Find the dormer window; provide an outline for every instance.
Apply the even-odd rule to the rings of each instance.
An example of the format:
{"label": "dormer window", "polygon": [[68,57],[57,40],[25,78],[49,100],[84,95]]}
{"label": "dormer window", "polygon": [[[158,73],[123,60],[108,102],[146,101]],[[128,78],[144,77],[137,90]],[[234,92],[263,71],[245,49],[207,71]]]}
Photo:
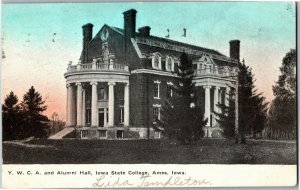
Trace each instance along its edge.
{"label": "dormer window", "polygon": [[155,53],[152,58],[152,67],[155,69],[161,69],[161,56],[157,53]]}
{"label": "dormer window", "polygon": [[170,57],[167,57],[166,60],[166,70],[169,71],[174,71],[174,59]]}
{"label": "dormer window", "polygon": [[155,55],[154,60],[154,67],[159,68],[159,56],[157,55]]}

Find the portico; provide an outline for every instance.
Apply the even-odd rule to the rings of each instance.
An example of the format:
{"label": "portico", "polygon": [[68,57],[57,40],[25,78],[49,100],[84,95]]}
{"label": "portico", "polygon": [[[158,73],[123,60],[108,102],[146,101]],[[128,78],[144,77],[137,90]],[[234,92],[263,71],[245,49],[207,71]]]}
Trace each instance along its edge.
{"label": "portico", "polygon": [[207,119],[208,121],[204,130],[205,132],[205,137],[212,137],[212,132],[218,130],[220,130],[217,120],[217,114],[213,114],[216,113],[220,113],[220,109],[218,106],[219,103],[228,106],[229,92],[229,91],[231,87],[227,87],[219,85],[214,85],[210,84],[212,85],[205,85],[201,86],[199,85],[200,88],[203,88],[204,92],[204,102],[205,100],[204,109],[204,119]]}
{"label": "portico", "polygon": [[[204,119],[207,119],[208,121],[205,128],[204,129],[205,133],[205,137],[213,137],[212,133],[214,132],[219,133],[220,129],[218,125],[217,119],[217,115],[213,113],[219,113],[221,108],[217,107],[218,103],[225,104],[227,107],[229,104],[229,96],[230,88],[234,88],[234,85],[235,81],[234,77],[229,77],[225,76],[225,77],[218,72],[218,74],[216,74],[213,70],[209,71],[209,75],[207,75],[207,72],[201,72],[201,74],[196,75],[195,80],[195,86],[204,90]],[[235,71],[232,71],[231,74],[232,76]],[[218,134],[213,135],[218,137]]]}
{"label": "portico", "polygon": [[[94,81],[89,83],[88,82],[84,82],[68,83],[67,88],[67,103],[68,107],[67,116],[67,125],[72,126],[81,127],[85,127],[89,126],[94,127],[114,127],[115,123],[115,95],[114,88],[118,82],[97,82]],[[123,88],[124,98],[123,111],[122,111],[124,115],[122,117],[124,121],[123,124],[125,127],[129,125],[129,83],[119,82],[121,86],[125,86]],[[104,110],[103,122],[99,120],[99,109]],[[92,95],[90,97],[86,97],[87,92]],[[101,88],[97,88],[101,83]],[[90,110],[90,112],[86,112],[86,110]],[[85,105],[88,104],[88,107]],[[99,124],[102,123],[103,125]]]}
{"label": "portico", "polygon": [[[81,65],[80,63],[74,66],[69,63],[68,71],[65,75],[67,82],[67,117],[66,117],[67,126],[75,127],[84,134],[86,130],[101,130],[106,132],[106,129],[121,128],[123,129],[129,126],[129,95],[130,91],[129,86],[129,76],[128,67],[122,65],[101,63],[93,60],[93,63]],[[100,137],[102,132],[98,131]]]}

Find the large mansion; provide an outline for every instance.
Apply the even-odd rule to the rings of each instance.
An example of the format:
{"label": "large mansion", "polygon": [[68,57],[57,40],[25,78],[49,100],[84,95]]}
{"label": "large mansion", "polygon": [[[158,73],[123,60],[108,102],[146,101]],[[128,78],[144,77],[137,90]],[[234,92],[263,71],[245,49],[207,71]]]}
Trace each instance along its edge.
{"label": "large mansion", "polygon": [[193,61],[195,76],[196,94],[199,98],[197,104],[203,108],[205,118],[209,118],[205,131],[205,137],[218,137],[220,130],[216,121],[216,116],[212,113],[221,111],[216,106],[218,102],[228,104],[228,93],[230,89],[235,87],[235,80],[233,76],[236,72],[237,64],[240,58],[240,40],[233,40],[229,42],[230,56],[226,56],[214,50],[151,35],[149,26],[144,26],[136,30],[136,10],[132,9],[124,12],[124,28],[113,27],[106,24],[93,36],[93,25],[89,23],[83,26],[83,40],[81,56],[77,64],[69,63],[65,76],[67,85],[67,126],[76,128],[77,137],[84,138],[112,139],[119,138],[160,138],[161,134],[153,128],[155,119],[160,118],[161,107],[164,101],[173,95],[171,86],[178,83],[177,68],[180,56],[184,51]]}

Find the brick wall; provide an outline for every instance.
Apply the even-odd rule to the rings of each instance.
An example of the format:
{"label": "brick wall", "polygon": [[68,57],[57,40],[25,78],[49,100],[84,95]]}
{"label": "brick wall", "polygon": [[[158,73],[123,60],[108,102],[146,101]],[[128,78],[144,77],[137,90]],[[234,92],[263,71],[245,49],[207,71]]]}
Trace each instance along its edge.
{"label": "brick wall", "polygon": [[[153,127],[153,104],[157,104],[162,105],[167,98],[167,82],[172,82],[176,85],[176,78],[171,77],[152,74],[131,74],[130,79],[130,125],[136,127]],[[154,99],[154,85],[155,85],[154,81],[160,81],[159,91],[160,95],[159,99]]]}

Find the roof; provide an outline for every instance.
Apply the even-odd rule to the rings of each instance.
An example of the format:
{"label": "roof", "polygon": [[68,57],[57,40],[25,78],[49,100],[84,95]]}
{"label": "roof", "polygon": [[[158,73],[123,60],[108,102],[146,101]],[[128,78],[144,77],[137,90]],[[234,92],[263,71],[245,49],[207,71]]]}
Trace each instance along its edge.
{"label": "roof", "polygon": [[165,38],[154,36],[152,36],[152,35],[148,37],[142,36],[138,33],[137,32],[137,37],[146,38],[159,41],[162,42],[168,43],[173,45],[182,46],[180,47],[185,47],[196,50],[212,54],[223,56],[226,56],[224,55],[219,52],[215,50],[198,46],[181,42],[173,40],[172,40]]}
{"label": "roof", "polygon": [[[227,56],[223,54],[222,54],[216,50],[202,47],[177,41],[165,38],[149,35],[151,36],[146,36],[141,34],[137,32],[136,35],[136,40],[138,47],[140,50],[142,54],[147,54],[155,52],[160,52],[164,54],[172,55],[176,56],[180,52],[184,52],[188,50],[193,53],[190,53],[186,52],[192,57],[199,57],[200,54],[206,53],[212,55],[214,60],[218,60],[219,64],[225,64],[229,62],[233,62],[233,60]],[[105,24],[105,25],[122,35],[124,35],[124,29],[112,26]],[[163,44],[163,47],[158,47],[160,46],[156,44]],[[150,42],[152,41],[153,43]],[[174,48],[169,48],[172,47]]]}
{"label": "roof", "polygon": [[[139,39],[139,37],[152,39],[154,40],[158,40],[162,42],[166,42],[172,44],[180,46],[188,47],[189,48],[194,49],[208,53],[222,56],[226,56],[215,50],[198,46],[181,42],[165,38],[154,36],[150,35],[149,37],[142,36],[141,34],[137,32],[136,34],[138,35],[136,35]],[[111,28],[124,35],[124,29],[118,28],[119,27],[110,26]]]}
{"label": "roof", "polygon": [[124,35],[124,29],[123,29],[116,27],[110,26],[110,27],[123,35]]}

